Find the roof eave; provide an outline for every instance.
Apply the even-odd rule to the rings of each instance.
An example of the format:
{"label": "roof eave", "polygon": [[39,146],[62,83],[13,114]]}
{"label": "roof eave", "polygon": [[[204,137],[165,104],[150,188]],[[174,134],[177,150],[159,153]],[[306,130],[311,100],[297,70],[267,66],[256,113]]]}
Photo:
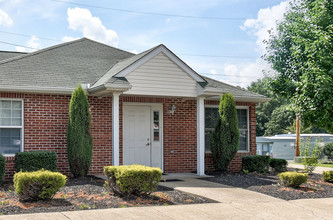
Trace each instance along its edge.
{"label": "roof eave", "polygon": [[127,91],[133,87],[129,84],[125,85],[109,84],[104,84],[94,87],[92,87],[88,89],[89,94],[97,96],[103,96],[110,95],[114,92],[122,92],[120,93]]}
{"label": "roof eave", "polygon": [[74,88],[58,87],[44,87],[26,86],[18,86],[14,87],[10,86],[5,86],[1,85],[0,87],[0,91],[3,92],[10,92],[29,93],[48,94],[61,94],[68,95],[72,94]]}

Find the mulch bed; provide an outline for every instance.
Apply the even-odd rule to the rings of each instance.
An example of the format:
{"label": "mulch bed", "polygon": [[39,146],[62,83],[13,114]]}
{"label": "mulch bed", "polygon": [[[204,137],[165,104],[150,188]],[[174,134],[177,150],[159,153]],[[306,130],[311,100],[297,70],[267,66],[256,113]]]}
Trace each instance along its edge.
{"label": "mulch bed", "polygon": [[0,189],[0,215],[30,213],[51,212],[68,211],[92,209],[117,208],[136,207],[158,205],[162,206],[167,205],[190,204],[208,203],[213,201],[204,198],[183,193],[182,192],[165,187],[159,186],[158,189],[149,196],[141,197],[130,197],[128,198],[116,196],[106,190],[103,186],[105,181],[95,177],[89,177],[74,179],[69,179],[65,187],[62,188],[51,200],[31,202],[26,202],[20,201],[14,190],[12,183],[4,184]]}
{"label": "mulch bed", "polygon": [[313,198],[324,198],[333,197],[333,183],[329,183],[321,180],[322,175],[316,174],[310,174],[306,184],[302,184],[299,188],[295,188],[282,186],[278,183],[278,177],[276,172],[273,172],[265,174],[251,173],[247,174],[243,173],[215,173],[213,177],[204,179],[206,180],[249,190],[261,193],[278,198],[286,200],[306,199]]}

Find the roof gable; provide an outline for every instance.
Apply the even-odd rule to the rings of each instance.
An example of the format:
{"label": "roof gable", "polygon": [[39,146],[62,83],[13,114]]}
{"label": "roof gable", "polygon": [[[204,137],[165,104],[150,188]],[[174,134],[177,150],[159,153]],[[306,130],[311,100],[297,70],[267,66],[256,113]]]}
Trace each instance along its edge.
{"label": "roof gable", "polygon": [[164,54],[171,60],[192,77],[195,81],[200,82],[206,82],[204,79],[185,63],[166,47],[162,44],[158,46],[151,49],[140,54],[138,55],[141,55],[140,58],[135,60],[125,68],[115,75],[115,77],[124,77],[131,72],[158,54],[162,52]]}

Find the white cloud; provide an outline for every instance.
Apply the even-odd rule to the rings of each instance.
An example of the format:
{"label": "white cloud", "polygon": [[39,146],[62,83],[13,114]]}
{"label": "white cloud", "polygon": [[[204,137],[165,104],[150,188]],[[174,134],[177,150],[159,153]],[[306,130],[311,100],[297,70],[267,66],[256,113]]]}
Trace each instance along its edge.
{"label": "white cloud", "polygon": [[87,9],[85,9],[76,7],[74,8],[68,8],[67,11],[68,18],[69,28],[73,30],[82,32],[84,37],[91,38],[91,39],[115,46],[119,45],[118,44],[118,36],[116,32],[114,30],[108,29],[103,25],[101,20],[97,17],[92,16],[91,12]]}
{"label": "white cloud", "polygon": [[289,4],[290,0],[286,0],[288,1],[284,1],[277,5],[259,10],[257,14],[257,18],[255,19],[247,19],[241,27],[241,29],[246,31],[251,35],[255,36],[257,39],[256,43],[259,47],[261,53],[265,53],[265,46],[263,42],[264,40],[268,40],[269,39],[269,35],[268,31],[271,30],[275,31],[277,27],[277,22],[282,20],[284,14],[287,10],[289,8]]}
{"label": "white cloud", "polygon": [[27,42],[27,46],[31,48],[31,49],[28,50],[31,52],[33,52],[41,48],[41,45],[39,41],[39,38],[35,37],[37,36],[32,36]]}
{"label": "white cloud", "polygon": [[138,51],[135,49],[131,50],[130,52],[134,54],[138,54]]}
{"label": "white cloud", "polygon": [[218,74],[216,70],[215,69],[211,69],[210,72],[210,74],[215,75],[217,75]]}
{"label": "white cloud", "polygon": [[13,24],[13,20],[11,19],[7,13],[0,9],[0,25],[7,26],[11,26]]}
{"label": "white cloud", "polygon": [[62,42],[66,42],[73,41],[79,39],[79,38],[69,36],[65,36],[62,38]]}
{"label": "white cloud", "polygon": [[17,52],[26,52],[26,48],[20,46],[16,46],[15,48]]}
{"label": "white cloud", "polygon": [[15,47],[16,51],[21,52],[33,52],[39,50],[41,48],[41,44],[40,43],[39,38],[35,37],[37,36],[33,36],[26,42],[27,48],[19,46],[17,46]]}

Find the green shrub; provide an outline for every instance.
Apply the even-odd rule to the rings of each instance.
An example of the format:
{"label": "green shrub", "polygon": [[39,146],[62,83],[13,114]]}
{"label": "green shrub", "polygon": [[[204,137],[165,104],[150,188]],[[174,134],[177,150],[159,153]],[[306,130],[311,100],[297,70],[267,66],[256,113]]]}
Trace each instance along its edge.
{"label": "green shrub", "polygon": [[19,196],[20,200],[43,200],[52,198],[61,187],[65,186],[66,180],[66,176],[58,172],[53,172],[45,170],[39,170],[41,171],[27,172],[19,172],[14,175],[14,183],[15,191]]}
{"label": "green shrub", "polygon": [[308,178],[308,174],[306,173],[288,172],[284,172],[279,174],[278,173],[279,178],[279,182],[283,185],[285,186],[298,187],[302,184],[307,182]]}
{"label": "green shrub", "polygon": [[89,170],[91,164],[92,158],[92,150],[93,146],[91,130],[91,114],[89,109],[89,105],[87,97],[84,91],[80,85],[79,87],[74,90],[71,99],[69,109],[69,117],[67,133],[67,150],[69,166],[71,171],[75,177],[86,176]]}
{"label": "green shrub", "polygon": [[303,157],[302,162],[304,166],[305,171],[309,173],[311,173],[314,171],[318,164],[318,159],[322,151],[322,147],[320,145],[320,141],[321,143],[322,139],[316,138],[316,139],[313,145],[313,147],[311,150],[311,142],[312,138],[310,137],[306,139],[304,140],[306,141],[302,140],[301,141],[300,155]]}
{"label": "green shrub", "polygon": [[325,144],[323,151],[323,152],[327,157],[328,159],[333,161],[333,142],[332,142]]}
{"label": "green shrub", "polygon": [[327,182],[333,182],[333,171],[323,171],[323,180]]}
{"label": "green shrub", "polygon": [[243,170],[247,170],[249,172],[254,172],[265,173],[269,171],[270,156],[260,155],[249,155],[247,156],[243,156],[242,159],[242,168]]}
{"label": "green shrub", "polygon": [[154,191],[157,187],[162,176],[162,172],[160,168],[154,168],[141,165],[125,165],[123,166],[108,166],[104,167],[104,173],[107,178],[106,186],[112,191],[116,194],[123,195],[121,196],[138,195],[149,194]]}
{"label": "green shrub", "polygon": [[17,172],[21,171],[26,172],[39,171],[37,170],[43,169],[52,171],[56,171],[57,165],[57,156],[55,152],[43,151],[33,151],[29,152],[19,152],[15,154],[15,167]]}
{"label": "green shrub", "polygon": [[237,113],[236,108],[235,102],[232,94],[228,93],[222,95],[220,102],[219,111],[219,119],[211,136],[211,150],[215,169],[219,171],[226,171],[230,163],[237,153],[239,145],[240,133],[239,133]]}
{"label": "green shrub", "polygon": [[5,166],[6,162],[5,161],[5,157],[0,154],[0,186],[2,185],[5,174]]}
{"label": "green shrub", "polygon": [[270,161],[269,165],[276,171],[278,172],[282,172],[287,170],[287,166],[288,164],[287,160],[283,159],[271,158]]}

